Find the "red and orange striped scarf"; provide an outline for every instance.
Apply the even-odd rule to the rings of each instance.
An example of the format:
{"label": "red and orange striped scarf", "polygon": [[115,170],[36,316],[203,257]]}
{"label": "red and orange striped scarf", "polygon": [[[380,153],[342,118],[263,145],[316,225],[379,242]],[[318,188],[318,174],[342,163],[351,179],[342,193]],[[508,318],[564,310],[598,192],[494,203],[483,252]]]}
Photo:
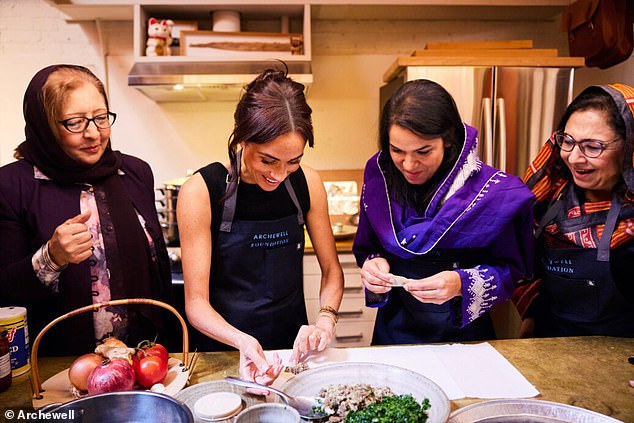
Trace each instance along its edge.
{"label": "red and orange striped scarf", "polygon": [[[596,248],[603,233],[605,218],[611,205],[611,201],[591,202],[581,202],[575,194],[575,190],[569,188],[570,178],[555,177],[546,172],[547,168],[553,164],[555,157],[560,154],[552,136],[541,149],[529,167],[523,179],[535,194],[537,203],[551,202],[561,196],[560,200],[565,202],[565,219],[576,219],[584,222],[584,216],[586,224],[569,231],[561,229],[562,217],[545,228],[545,235],[549,235],[547,241],[553,247],[567,247],[576,246],[582,248]],[[634,204],[630,198],[625,200],[617,226],[614,231],[610,245],[612,250],[634,238]],[[608,85],[623,95],[630,112],[634,116],[634,88],[621,84]],[[536,223],[543,217],[535,212]],[[596,213],[601,213],[605,217],[597,219]],[[562,196],[564,191],[573,195]]]}

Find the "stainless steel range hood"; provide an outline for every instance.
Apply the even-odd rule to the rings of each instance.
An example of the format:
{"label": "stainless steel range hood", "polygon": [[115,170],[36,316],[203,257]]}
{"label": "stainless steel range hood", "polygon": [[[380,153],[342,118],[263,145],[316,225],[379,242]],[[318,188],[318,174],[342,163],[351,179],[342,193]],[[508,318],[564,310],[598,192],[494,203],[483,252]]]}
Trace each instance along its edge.
{"label": "stainless steel range hood", "polygon": [[[262,71],[267,68],[274,67],[278,68],[280,64],[274,61],[260,62],[256,61],[250,62],[245,61],[201,62],[192,61],[166,62],[136,62],[128,75],[128,85],[139,90],[156,102],[209,101],[237,101],[243,87],[252,80]],[[298,82],[303,84],[308,88],[313,81],[311,65],[308,60],[298,62],[287,62],[289,76]]]}

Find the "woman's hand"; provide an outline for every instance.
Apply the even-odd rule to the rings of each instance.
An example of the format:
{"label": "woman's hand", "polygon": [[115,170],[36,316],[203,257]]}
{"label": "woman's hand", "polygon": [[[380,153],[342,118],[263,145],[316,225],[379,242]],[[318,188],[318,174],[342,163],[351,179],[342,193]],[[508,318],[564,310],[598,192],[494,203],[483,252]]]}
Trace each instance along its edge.
{"label": "woman's hand", "polygon": [[362,281],[366,289],[376,294],[383,294],[389,292],[391,289],[391,285],[390,281],[392,276],[389,272],[390,266],[387,260],[381,257],[377,257],[373,259],[365,261],[360,272]]}
{"label": "woman's hand", "polygon": [[323,351],[329,344],[334,334],[335,326],[334,321],[329,318],[324,316],[320,316],[315,325],[302,325],[294,342],[292,353],[289,360],[293,365],[303,361],[311,351]]}
{"label": "woman's hand", "polygon": [[461,295],[461,282],[460,275],[454,271],[443,271],[435,275],[419,280],[412,280],[404,285],[404,289],[414,296],[417,300],[425,303],[442,304],[454,297]]}
{"label": "woman's hand", "polygon": [[[273,363],[269,364],[259,343],[255,338],[247,335],[239,345],[240,357],[240,377],[246,380],[250,380],[263,385],[271,385],[277,378],[283,369],[282,360],[276,352],[273,357]],[[259,395],[266,395],[269,391],[248,389],[249,392]]]}
{"label": "woman's hand", "polygon": [[86,224],[91,214],[89,210],[69,219],[57,227],[48,243],[49,254],[54,263],[60,266],[64,266],[70,263],[77,264],[89,258],[92,254],[92,237]]}

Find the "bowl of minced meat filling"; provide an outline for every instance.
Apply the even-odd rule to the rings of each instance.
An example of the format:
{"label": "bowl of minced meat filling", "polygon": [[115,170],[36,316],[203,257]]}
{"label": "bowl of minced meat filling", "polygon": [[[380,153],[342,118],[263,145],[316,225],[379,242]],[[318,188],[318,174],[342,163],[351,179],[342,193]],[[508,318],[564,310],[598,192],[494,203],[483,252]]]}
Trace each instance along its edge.
{"label": "bowl of minced meat filling", "polygon": [[[386,364],[346,362],[315,367],[295,375],[284,383],[281,389],[291,396],[316,396],[322,398],[321,408],[329,417],[323,421],[334,422],[345,422],[349,415],[353,417],[362,411],[373,416],[385,416],[397,410],[410,409],[422,417],[416,421],[431,423],[443,423],[447,421],[450,409],[449,399],[438,385],[424,376],[410,370]],[[362,416],[347,421],[368,421]]]}

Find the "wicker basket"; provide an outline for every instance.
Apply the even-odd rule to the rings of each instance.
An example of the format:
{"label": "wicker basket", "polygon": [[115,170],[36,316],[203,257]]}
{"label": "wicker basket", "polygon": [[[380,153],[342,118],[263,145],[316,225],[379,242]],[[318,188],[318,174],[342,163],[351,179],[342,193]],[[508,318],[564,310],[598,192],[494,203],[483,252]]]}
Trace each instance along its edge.
{"label": "wicker basket", "polygon": [[142,298],[136,298],[134,299],[126,299],[114,300],[95,304],[79,308],[63,315],[57,318],[52,321],[42,329],[33,342],[30,358],[31,368],[31,381],[33,393],[33,404],[36,408],[53,403],[62,402],[73,399],[69,391],[67,394],[58,392],[47,393],[42,387],[40,379],[37,356],[39,344],[44,334],[52,327],[56,324],[66,319],[85,312],[91,311],[95,311],[100,308],[108,306],[139,304],[144,304],[157,306],[168,310],[174,314],[180,322],[182,328],[183,338],[182,359],[178,365],[181,367],[181,372],[185,373],[184,377],[186,381],[190,370],[187,366],[189,350],[188,337],[188,329],[185,321],[178,311],[170,305],[160,301]]}

